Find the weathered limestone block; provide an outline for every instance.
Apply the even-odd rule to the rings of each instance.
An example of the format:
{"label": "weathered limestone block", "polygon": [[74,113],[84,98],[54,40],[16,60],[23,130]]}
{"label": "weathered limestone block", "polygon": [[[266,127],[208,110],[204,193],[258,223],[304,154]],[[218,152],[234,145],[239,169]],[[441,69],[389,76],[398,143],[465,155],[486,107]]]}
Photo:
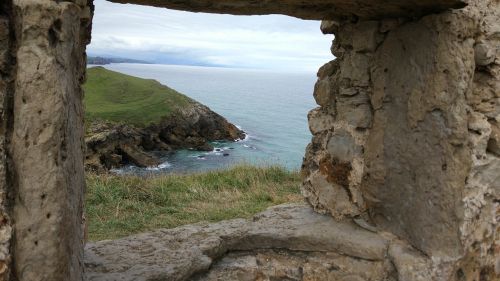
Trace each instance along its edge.
{"label": "weathered limestone block", "polygon": [[[467,127],[465,94],[470,87],[474,65],[472,54],[473,41],[460,41],[453,32],[436,31],[445,25],[445,16],[429,16],[417,22],[408,23],[389,33],[377,52],[374,70],[371,75],[374,86],[388,102],[381,106],[382,110],[375,111],[374,123],[366,148],[366,176],[362,184],[363,190],[371,200],[367,199],[371,216],[377,224],[409,240],[420,249],[431,255],[449,255],[456,258],[461,252],[460,237],[456,234],[460,224],[459,203],[470,163],[468,156],[470,152],[465,145]],[[427,38],[426,42],[418,38]]]}
{"label": "weathered limestone block", "polygon": [[[500,121],[500,35],[500,9],[498,1],[470,1],[470,6],[465,9],[428,16],[418,19],[390,19],[366,22],[339,22],[330,26],[324,21],[324,29],[336,34],[332,48],[339,71],[328,72],[333,89],[333,108],[317,108],[310,114],[322,118],[310,118],[313,140],[307,150],[303,168],[304,181],[303,194],[316,211],[332,214],[335,218],[358,217],[409,241],[412,245],[433,259],[433,263],[423,262],[419,267],[432,270],[427,274],[413,275],[411,267],[398,271],[400,280],[495,280],[500,278],[499,226],[500,172],[498,150],[498,125]],[[334,120],[331,126],[317,120]],[[321,79],[328,79],[324,73]]]}
{"label": "weathered limestone block", "polygon": [[[298,280],[302,281],[321,280],[364,281],[433,280],[424,278],[430,275],[431,260],[423,256],[404,242],[386,233],[379,233],[366,230],[349,221],[338,222],[329,216],[317,214],[308,206],[300,204],[288,204],[273,207],[257,215],[251,220],[238,219],[211,224],[202,223],[135,235],[112,241],[102,241],[86,245],[85,260],[87,280],[100,281],[126,280],[143,281],[166,280],[172,281],[189,280],[197,281],[208,280],[230,281],[237,280]],[[413,276],[421,279],[397,279],[398,276]]]}
{"label": "weathered limestone block", "polygon": [[[308,176],[303,186],[303,195],[315,209],[318,213],[329,213],[337,219],[341,219],[345,216],[353,216],[358,215],[361,213],[356,205],[351,200],[351,191],[346,183],[348,173],[353,169],[348,166],[339,164],[331,160],[331,156],[326,155],[321,165],[321,170],[312,172]],[[335,173],[339,179],[332,181],[336,178],[328,177],[327,173]]]}
{"label": "weathered limestone block", "polygon": [[430,269],[432,268],[431,261],[420,253],[414,249],[398,241],[396,241],[390,245],[388,252],[389,256],[394,263],[397,273],[397,280],[402,281],[414,281],[445,280],[447,279],[438,278],[438,276],[431,276],[432,273]]}
{"label": "weathered limestone block", "polygon": [[466,181],[464,197],[464,220],[460,229],[461,239],[465,249],[465,253],[457,273],[471,280],[473,279],[494,280],[500,278],[500,250],[499,246],[500,236],[499,218],[500,206],[500,158],[497,152],[498,136],[498,123],[500,119],[500,55],[498,51],[500,47],[500,3],[493,1],[486,1],[477,7],[479,19],[478,23],[480,36],[476,40],[476,44],[474,49],[476,66],[474,76],[472,93],[467,95],[469,128],[468,145],[471,150],[470,160],[472,164]]}
{"label": "weathered limestone block", "polygon": [[26,0],[13,0],[12,5],[14,12],[11,19],[15,25],[16,66],[11,126],[12,136],[10,144],[11,165],[9,171],[13,178],[11,191],[15,193],[15,199],[12,205],[12,217],[14,222],[13,261],[13,274],[17,280],[83,280],[83,227],[82,222],[84,182],[83,157],[83,112],[81,83],[84,79],[85,63],[85,45],[89,43],[90,33],[89,8],[86,1],[69,2]]}
{"label": "weathered limestone block", "polygon": [[333,34],[337,32],[340,25],[340,23],[336,21],[332,20],[324,20],[321,22],[320,29],[323,34]]}
{"label": "weathered limestone block", "polygon": [[319,133],[333,129],[334,120],[335,120],[333,116],[328,111],[323,109],[319,107],[310,111],[308,115],[308,120],[309,128],[312,134],[319,134]]}
{"label": "weathered limestone block", "polygon": [[500,123],[495,121],[493,121],[489,124],[491,124],[491,130],[490,138],[488,142],[488,148],[487,146],[488,151],[494,154],[499,157],[500,157]]}
{"label": "weathered limestone block", "polygon": [[338,66],[337,61],[334,60],[327,63],[321,67],[320,68],[317,73],[317,77],[320,79],[323,79],[333,75],[335,71],[339,70],[338,69]]}
{"label": "weathered limestone block", "polygon": [[[364,145],[368,129],[372,126],[373,118],[373,112],[370,97],[370,82],[369,69],[373,56],[370,51],[375,49],[383,35],[378,32],[378,22],[369,21],[352,24],[343,24],[338,27],[338,35],[331,49],[340,50],[341,56],[334,61],[323,66],[318,73],[318,84],[325,80],[329,81],[329,104],[321,103],[320,108],[311,112],[309,120],[315,146],[308,149],[303,168],[305,177],[303,193],[316,210],[323,213],[329,213],[339,219],[345,216],[356,216],[362,214],[365,209],[364,199],[361,195],[360,185],[362,181],[364,166]],[[330,69],[330,65],[335,65],[335,71],[324,71]],[[372,37],[372,42],[369,37],[363,42],[362,36]],[[355,35],[357,30],[363,34]],[[355,44],[358,51],[353,51]],[[331,124],[326,124],[327,119]]]}
{"label": "weathered limestone block", "polygon": [[392,30],[397,28],[405,21],[407,21],[403,18],[385,18],[387,19],[382,19],[380,22],[379,31],[382,33],[386,33]]}
{"label": "weathered limestone block", "polygon": [[317,145],[308,147],[303,167],[304,183],[302,191],[305,197],[318,212],[325,213],[329,213],[339,220],[345,216],[355,216],[361,214],[364,209],[364,201],[359,188],[362,179],[363,159],[363,151],[364,135],[356,131],[354,127],[345,123],[336,123],[334,120],[333,127],[328,131],[324,131],[318,134],[313,137],[313,142],[316,141]]}
{"label": "weathered limestone block", "polygon": [[475,57],[476,65],[481,66],[486,66],[494,62],[498,48],[497,46],[490,45],[489,43],[485,42],[477,42],[474,48]]}
{"label": "weathered limestone block", "polygon": [[342,120],[346,122],[355,128],[360,128],[365,129],[371,127],[373,113],[372,113],[370,101],[369,96],[363,91],[359,92],[356,88],[350,88],[346,89],[341,89],[340,94],[337,98],[337,120]]}
{"label": "weathered limestone block", "polygon": [[498,76],[498,72],[500,71],[500,66],[496,64],[492,64],[486,67],[481,67],[481,71],[476,71],[474,75],[474,87],[471,92],[467,94],[467,100],[472,109],[481,113],[492,120],[496,120],[500,114],[500,82],[491,78]]}
{"label": "weathered limestone block", "polygon": [[213,265],[209,272],[191,280],[196,281],[210,281],[233,280],[244,281],[267,280],[331,280],[354,281],[372,280],[373,281],[396,281],[389,276],[393,270],[390,264],[379,261],[375,261],[361,260],[338,254],[329,252],[297,252],[282,250],[259,250],[251,252],[237,252],[229,254]]}
{"label": "weathered limestone block", "polygon": [[439,12],[451,8],[460,8],[466,6],[466,1],[460,0],[434,0],[406,1],[392,0],[388,1],[378,0],[357,0],[353,1],[337,0],[274,0],[260,1],[238,0],[212,1],[214,0],[186,0],[182,1],[176,0],[114,0],[111,2],[138,4],[181,10],[196,12],[223,13],[242,15],[283,14],[306,19],[315,19],[320,20],[324,19],[347,18],[357,17],[363,19],[393,18],[401,16],[408,17],[419,16],[435,12]]}
{"label": "weathered limestone block", "polygon": [[[4,75],[8,72],[7,70],[9,59],[10,53],[9,55],[10,47],[10,33],[9,20],[6,15],[2,15],[0,18],[0,65],[2,65],[2,72]],[[7,13],[8,8],[6,3],[2,3],[3,6],[1,7],[3,13]]]}
{"label": "weathered limestone block", "polygon": [[9,134],[7,133],[10,119],[11,81],[12,71],[11,60],[12,58],[10,53],[12,46],[10,37],[11,33],[10,22],[8,16],[11,12],[10,3],[3,1],[0,5],[0,132],[3,132],[0,135],[0,280],[8,280],[11,270],[11,265],[12,257],[10,248],[11,244],[12,234],[11,216],[9,209],[10,204],[9,199],[9,186],[10,182],[8,178],[7,163],[7,149]]}
{"label": "weathered limestone block", "polygon": [[470,133],[469,138],[470,147],[472,148],[474,156],[473,162],[475,161],[479,161],[483,158],[486,151],[492,130],[487,118],[483,114],[473,111],[468,113],[468,129]]}
{"label": "weathered limestone block", "polygon": [[324,107],[327,107],[331,105],[333,101],[333,87],[331,86],[331,82],[329,78],[324,78],[326,79],[318,80],[315,86],[314,93],[314,97],[317,104]]}
{"label": "weathered limestone block", "polygon": [[327,146],[327,150],[331,155],[335,155],[336,159],[342,163],[351,163],[355,157],[359,157],[362,152],[362,147],[356,144],[354,138],[347,132],[343,130],[336,130],[328,141]]}
{"label": "weathered limestone block", "polygon": [[382,41],[383,37],[381,33],[379,33],[379,25],[380,25],[378,21],[364,21],[354,26],[353,31],[352,37],[353,45],[353,50],[357,52],[374,52],[378,44]]}
{"label": "weathered limestone block", "polygon": [[340,79],[346,80],[350,80],[351,86],[366,87],[370,86],[370,78],[368,74],[369,70],[370,56],[363,54],[359,53],[349,52],[344,56],[344,60],[341,66]]}
{"label": "weathered limestone block", "polygon": [[[253,221],[238,220],[211,225],[195,225],[173,230],[166,230],[88,245],[86,263],[89,280],[183,280],[210,268],[214,261],[229,251],[244,251],[245,257],[228,256],[225,267],[239,276],[255,274],[279,278],[295,278],[299,272],[292,267],[303,266],[302,279],[391,280],[497,280],[500,273],[498,216],[499,208],[499,188],[498,125],[500,118],[499,2],[494,0],[470,0],[467,8],[455,12],[447,9],[464,7],[461,0],[388,1],[344,0],[319,1],[177,0],[114,0],[193,11],[242,14],[284,14],[311,19],[326,19],[321,30],[336,35],[331,52],[338,58],[321,68],[315,96],[320,107],[309,114],[313,139],[307,150],[303,167],[304,181],[303,193],[316,211],[330,214],[339,221],[314,213],[308,208],[282,207],[255,217]],[[90,39],[91,1],[4,0],[0,5],[0,279],[8,279],[11,256],[14,263],[10,271],[17,280],[82,280],[83,129],[82,96],[80,85],[84,80],[85,62],[84,48]],[[224,266],[218,262],[205,278],[216,278]],[[415,249],[386,233],[376,233],[380,228],[408,241]],[[288,256],[268,250],[282,247]],[[270,272],[266,266],[273,265],[281,271]],[[240,271],[246,261],[251,271]],[[326,263],[317,261],[327,257],[333,259]]]}
{"label": "weathered limestone block", "polygon": [[195,273],[207,271],[213,262],[230,251],[252,251],[262,249],[280,249],[303,252],[335,252],[365,260],[383,261],[390,241],[377,234],[364,230],[350,222],[337,222],[330,217],[315,213],[306,205],[280,205],[257,215],[250,221],[240,219],[211,224],[190,225],[168,230],[160,230],[150,233],[137,235],[113,241],[103,241],[87,245],[85,262],[88,280],[159,280],[186,280]]}

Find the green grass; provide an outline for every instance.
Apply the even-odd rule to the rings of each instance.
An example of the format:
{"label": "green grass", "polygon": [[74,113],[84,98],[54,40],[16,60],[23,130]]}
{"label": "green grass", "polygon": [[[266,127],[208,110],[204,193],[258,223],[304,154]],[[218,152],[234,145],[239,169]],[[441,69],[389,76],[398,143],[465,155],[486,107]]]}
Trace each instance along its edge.
{"label": "green grass", "polygon": [[191,103],[191,99],[165,86],[154,80],[143,79],[108,70],[102,67],[94,67],[87,70],[87,80],[84,85],[85,95],[84,101],[87,121],[97,120],[131,124],[139,126],[143,126],[158,122],[164,117],[168,116],[177,110],[185,107]]}
{"label": "green grass", "polygon": [[87,178],[86,210],[88,233],[88,239],[92,241],[117,238],[158,228],[170,228],[202,221],[212,222],[236,218],[248,218],[270,206],[290,202],[302,201],[299,190],[300,182],[299,172],[292,172],[280,167],[258,167],[242,165],[230,169],[196,174],[180,175],[164,175],[153,177],[117,176],[108,174],[103,175],[89,174]]}

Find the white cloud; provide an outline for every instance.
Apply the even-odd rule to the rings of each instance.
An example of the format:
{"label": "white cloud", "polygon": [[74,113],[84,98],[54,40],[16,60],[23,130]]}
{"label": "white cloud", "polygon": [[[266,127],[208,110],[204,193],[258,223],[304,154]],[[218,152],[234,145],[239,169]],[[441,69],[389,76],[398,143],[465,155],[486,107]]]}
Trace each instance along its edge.
{"label": "white cloud", "polygon": [[152,60],[159,62],[182,62],[221,65],[233,67],[244,67],[274,69],[284,69],[292,71],[313,71],[333,57],[329,50],[333,37],[321,35],[318,21],[306,21],[281,15],[259,16],[240,16],[194,13],[126,4],[116,4],[101,0],[95,0],[96,9],[93,24],[92,42],[88,48],[89,54],[123,56],[130,58]]}

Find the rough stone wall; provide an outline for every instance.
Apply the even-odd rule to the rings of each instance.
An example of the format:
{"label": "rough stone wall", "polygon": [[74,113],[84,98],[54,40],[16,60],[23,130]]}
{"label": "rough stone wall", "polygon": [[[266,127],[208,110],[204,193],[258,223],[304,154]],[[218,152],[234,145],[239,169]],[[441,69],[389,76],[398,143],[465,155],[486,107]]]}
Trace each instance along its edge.
{"label": "rough stone wall", "polygon": [[[314,95],[319,106],[309,114],[310,128],[314,136],[307,150],[303,168],[305,196],[317,212],[330,213],[335,219],[347,221],[351,218],[368,231],[390,232],[406,240],[426,256],[406,258],[404,254],[415,251],[392,243],[383,253],[390,258],[400,280],[496,280],[500,274],[499,221],[500,129],[500,9],[498,0],[469,0],[467,8],[451,11],[444,10],[463,6],[463,1],[376,1],[358,0],[290,1],[114,0],[198,11],[243,14],[282,13],[311,19],[338,18],[338,21],[326,21],[321,25],[324,32],[337,35],[331,50],[337,58],[320,69]],[[92,0],[3,0],[0,4],[0,280],[38,280],[82,280],[83,231],[82,222],[84,181],[83,174],[83,121],[81,84],[84,80],[85,62],[85,45],[89,43]],[[266,248],[279,247],[279,243],[266,236]],[[432,12],[442,13],[423,16]]]}
{"label": "rough stone wall", "polygon": [[470,157],[471,166],[465,182],[465,188],[462,201],[463,205],[463,220],[460,227],[460,237],[465,250],[465,256],[457,272],[471,280],[492,280],[500,278],[500,1],[484,1],[470,8],[470,12],[477,21],[477,29],[473,35],[474,41],[473,49],[475,65],[472,86],[466,93],[468,125],[468,146],[471,150]]}
{"label": "rough stone wall", "polygon": [[159,280],[180,281],[207,281],[211,280],[226,281],[255,281],[259,280],[318,281],[441,281],[445,279],[433,279],[429,269],[432,260],[391,234],[362,228],[350,220],[336,221],[331,216],[318,214],[305,204],[286,204],[272,207],[248,220],[241,219],[229,220],[211,224],[203,223],[182,226],[174,229],[162,229],[114,240],[107,240],[87,244],[85,255],[86,277],[88,281],[155,281]]}
{"label": "rough stone wall", "polygon": [[81,84],[84,79],[85,63],[85,47],[90,41],[91,2],[86,0],[65,1],[39,0],[13,0],[0,3],[0,128],[2,132],[0,142],[0,201],[0,280],[83,280],[83,230],[82,225],[84,184],[83,169],[83,113]]}
{"label": "rough stone wall", "polygon": [[374,19],[403,16],[412,17],[439,12],[452,8],[463,8],[466,4],[467,0],[424,0],[412,1],[390,0],[275,0],[267,0],[263,1],[247,0],[171,0],[111,0],[111,2],[145,5],[196,12],[221,13],[240,15],[282,14],[305,19],[314,19],[318,20],[336,18],[349,18]]}
{"label": "rough stone wall", "polygon": [[7,169],[7,146],[10,135],[8,134],[10,121],[12,85],[11,81],[12,77],[12,61],[11,50],[13,45],[12,40],[11,24],[10,17],[12,12],[10,1],[3,1],[0,5],[0,280],[6,280],[10,274],[11,256],[10,249],[10,245],[12,234],[12,228],[10,214],[9,210],[10,206],[8,198],[9,184]]}
{"label": "rough stone wall", "polygon": [[310,112],[309,121],[313,139],[307,150],[303,167],[304,181],[303,193],[317,211],[329,213],[338,219],[349,217],[360,219],[408,240],[416,248],[433,258],[433,272],[435,280],[447,280],[453,277],[457,280],[495,280],[494,264],[499,268],[498,227],[500,171],[498,148],[498,131],[500,84],[499,58],[500,8],[498,1],[471,1],[465,9],[427,16],[417,19],[390,19],[375,21],[344,22],[325,21],[322,25],[323,32],[336,34],[331,51],[337,58],[320,69],[314,95],[320,107]]}

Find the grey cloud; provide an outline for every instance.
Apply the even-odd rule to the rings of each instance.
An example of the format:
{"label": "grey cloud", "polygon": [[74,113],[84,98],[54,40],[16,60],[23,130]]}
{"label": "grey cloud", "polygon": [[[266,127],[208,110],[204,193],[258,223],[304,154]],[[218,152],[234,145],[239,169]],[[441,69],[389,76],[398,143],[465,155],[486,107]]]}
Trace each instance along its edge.
{"label": "grey cloud", "polygon": [[301,20],[280,15],[262,16],[239,16],[193,13],[133,5],[114,4],[103,0],[95,0],[96,9],[93,26],[92,42],[88,49],[90,54],[111,54],[125,56],[130,58],[154,60],[160,63],[168,63],[214,65],[294,70],[315,70],[323,63],[334,58],[328,51],[332,38],[321,34],[319,30],[319,22]]}

